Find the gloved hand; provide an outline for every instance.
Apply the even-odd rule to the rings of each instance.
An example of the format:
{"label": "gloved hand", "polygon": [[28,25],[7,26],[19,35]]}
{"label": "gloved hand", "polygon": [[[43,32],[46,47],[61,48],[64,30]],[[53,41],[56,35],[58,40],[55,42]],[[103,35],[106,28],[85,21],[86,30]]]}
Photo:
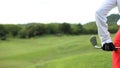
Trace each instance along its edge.
{"label": "gloved hand", "polygon": [[108,43],[103,44],[102,49],[105,51],[111,51],[116,50],[116,49],[112,42]]}

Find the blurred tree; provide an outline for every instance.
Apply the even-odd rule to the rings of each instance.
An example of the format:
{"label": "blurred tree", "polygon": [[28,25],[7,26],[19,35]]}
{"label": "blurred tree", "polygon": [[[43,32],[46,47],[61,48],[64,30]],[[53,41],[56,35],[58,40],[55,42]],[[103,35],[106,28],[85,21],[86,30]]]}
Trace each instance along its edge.
{"label": "blurred tree", "polygon": [[7,36],[6,38],[7,32],[2,24],[1,26],[0,24],[0,39],[2,40],[6,40]]}
{"label": "blurred tree", "polygon": [[22,28],[18,25],[8,24],[9,25],[4,25],[6,30],[7,30],[7,33],[15,37],[16,35],[17,37],[18,33],[21,29]]}
{"label": "blurred tree", "polygon": [[59,27],[58,28],[59,24],[57,23],[49,23],[51,24],[46,24],[46,28],[44,29],[46,29],[46,33],[49,34],[56,34],[60,32]]}
{"label": "blurred tree", "polygon": [[65,23],[65,22],[59,25],[61,26],[59,27],[61,32],[65,34],[71,34],[71,27],[69,23]]}

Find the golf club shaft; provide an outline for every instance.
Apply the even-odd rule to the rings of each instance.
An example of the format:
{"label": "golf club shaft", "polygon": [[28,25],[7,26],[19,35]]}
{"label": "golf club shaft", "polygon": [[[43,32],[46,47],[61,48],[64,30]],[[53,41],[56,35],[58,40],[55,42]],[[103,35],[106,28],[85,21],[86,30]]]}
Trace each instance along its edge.
{"label": "golf club shaft", "polygon": [[[97,45],[93,47],[95,47],[95,48],[99,49],[103,48]],[[115,47],[116,49],[120,48],[120,47]]]}

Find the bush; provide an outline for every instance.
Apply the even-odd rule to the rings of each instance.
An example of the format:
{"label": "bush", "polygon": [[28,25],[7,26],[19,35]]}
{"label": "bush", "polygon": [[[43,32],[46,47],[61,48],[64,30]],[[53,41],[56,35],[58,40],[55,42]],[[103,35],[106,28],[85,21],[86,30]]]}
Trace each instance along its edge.
{"label": "bush", "polygon": [[62,33],[67,34],[71,34],[71,25],[68,23],[62,23],[64,24],[60,24],[59,28],[61,32]]}
{"label": "bush", "polygon": [[24,28],[20,30],[18,34],[20,38],[29,38],[27,30]]}
{"label": "bush", "polygon": [[59,24],[55,23],[49,23],[51,24],[47,24],[45,29],[47,34],[55,34],[60,33],[59,26]]}
{"label": "bush", "polygon": [[71,24],[71,33],[77,35],[82,34],[84,30],[83,26],[80,24]]}
{"label": "bush", "polygon": [[[0,39],[4,40],[10,35],[15,36],[19,36],[21,38],[28,38],[32,37],[39,36],[46,34],[51,34],[55,35],[60,36],[63,34],[70,34],[74,35],[75,33],[75,35],[84,34],[97,34],[97,27],[95,22],[90,22],[86,24],[82,25],[83,24],[73,24],[65,23],[65,22],[61,24],[59,23],[52,23],[48,24],[32,23],[20,25],[0,25]],[[115,24],[117,23],[108,23],[109,27],[109,30],[111,33],[115,33],[118,29],[117,25]]]}
{"label": "bush", "polygon": [[7,36],[6,38],[7,32],[2,24],[1,26],[0,24],[0,39],[2,40],[6,40]]}
{"label": "bush", "polygon": [[21,29],[22,28],[18,25],[4,25],[6,30],[7,30],[7,32],[8,34],[13,36],[14,37],[18,35],[18,33]]}
{"label": "bush", "polygon": [[26,24],[25,28],[24,28],[19,32],[19,36],[22,38],[28,38],[36,36],[39,36],[45,34],[45,28],[44,24],[36,24],[30,23],[32,24]]}
{"label": "bush", "polygon": [[110,33],[116,33],[119,27],[115,24],[117,23],[109,23],[108,26],[109,24],[109,29],[108,29]]}
{"label": "bush", "polygon": [[44,34],[45,32],[45,28],[44,24],[31,24],[27,26],[26,29],[28,32],[29,37],[39,36]]}
{"label": "bush", "polygon": [[84,25],[84,29],[83,33],[86,34],[97,34],[97,27],[95,22],[91,22],[89,23],[88,23]]}

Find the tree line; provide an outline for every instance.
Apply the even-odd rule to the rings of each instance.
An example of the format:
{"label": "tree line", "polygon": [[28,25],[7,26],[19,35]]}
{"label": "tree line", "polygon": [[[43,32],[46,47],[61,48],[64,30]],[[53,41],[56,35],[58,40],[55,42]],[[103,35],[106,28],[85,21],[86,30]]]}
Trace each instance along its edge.
{"label": "tree line", "polygon": [[2,40],[6,39],[6,38],[11,36],[14,37],[25,38],[29,38],[37,36],[47,35],[50,34],[55,35],[59,35],[57,36],[64,34],[70,34],[71,35],[76,34],[76,35],[85,33],[84,30],[83,26],[80,24],[76,24],[62,23],[63,24],[57,23],[44,24],[38,23],[31,23],[27,24],[21,24],[23,25],[19,24],[21,25],[5,24],[7,25],[3,24],[5,25],[1,24],[0,27],[0,37]]}
{"label": "tree line", "polygon": [[[97,34],[97,28],[95,22],[90,22],[86,24],[83,25],[79,23],[80,24],[72,24],[65,22],[63,23],[51,23],[47,24],[37,23],[21,24],[16,25],[12,24],[0,24],[0,39],[5,40],[9,37],[14,37],[25,38],[29,38],[37,36],[47,35],[51,34],[52,35],[60,36],[64,34],[70,35],[74,35],[87,34]],[[115,22],[114,23],[112,19],[111,22],[112,20],[112,24],[109,19],[111,19],[111,17],[114,18],[112,17],[117,15],[111,15],[113,16],[109,16],[108,19],[109,30],[111,33],[115,33],[117,31],[118,27]],[[118,18],[118,15],[117,16]]]}

